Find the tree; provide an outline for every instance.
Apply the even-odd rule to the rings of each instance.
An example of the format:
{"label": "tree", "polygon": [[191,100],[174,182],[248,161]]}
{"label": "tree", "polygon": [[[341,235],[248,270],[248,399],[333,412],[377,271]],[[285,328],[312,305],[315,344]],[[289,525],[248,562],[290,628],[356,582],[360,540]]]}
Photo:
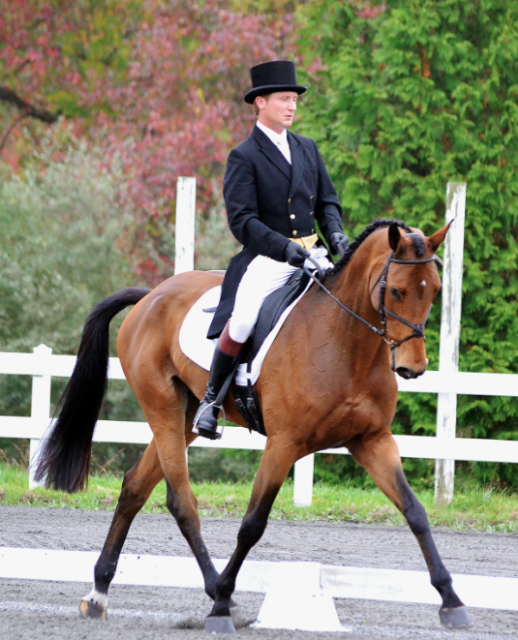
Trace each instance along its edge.
{"label": "tree", "polygon": [[41,159],[46,168],[44,174],[35,167],[27,168],[21,176],[7,176],[0,184],[0,227],[3,233],[0,248],[0,351],[30,351],[42,341],[59,353],[74,353],[77,348],[83,323],[90,310],[98,301],[120,288],[134,283],[133,267],[123,246],[133,231],[132,213],[122,208],[118,198],[119,186],[113,176],[104,174],[99,166],[102,150],[88,148],[86,142],[68,136],[67,149],[61,160],[51,160],[56,147],[52,140],[43,141]]}
{"label": "tree", "polygon": [[[65,128],[61,137],[67,151],[60,150],[53,136],[41,140],[40,161],[46,170],[42,173],[37,166],[29,166],[20,176],[10,175],[5,170],[0,173],[0,228],[2,232],[0,246],[0,351],[28,352],[41,343],[51,347],[54,353],[76,354],[84,321],[94,305],[113,291],[135,283],[134,269],[124,245],[132,235],[132,214],[121,206],[115,166],[109,175],[100,170],[101,149],[86,145],[86,140],[78,140]],[[31,376],[0,376],[0,415],[30,415],[31,393]],[[103,408],[103,418],[142,420],[142,416],[132,392],[124,381],[112,381],[107,401]],[[19,460],[20,450],[16,443],[0,440],[0,454]],[[115,347],[117,330],[123,318],[123,313],[110,326],[112,355],[116,355]],[[53,379],[52,395],[54,403],[64,388],[66,379]],[[28,453],[28,441],[21,445]]]}
{"label": "tree", "polygon": [[[446,181],[466,181],[468,185],[460,369],[466,371],[517,372],[518,222],[518,83],[518,4],[504,0],[391,0],[366,4],[319,1],[303,6],[304,42],[309,43],[309,34],[321,34],[305,52],[309,59],[322,62],[322,70],[313,78],[319,82],[305,109],[304,127],[318,142],[344,206],[346,227],[356,233],[375,217],[398,217],[428,233],[444,220]],[[473,437],[517,438],[511,426],[518,416],[518,404],[514,398],[460,397],[458,434]],[[434,398],[424,401],[403,393],[396,428],[430,434],[435,432]],[[431,369],[437,366],[438,304],[428,330]],[[496,465],[476,465],[476,474],[486,480],[492,477]],[[512,471],[499,467],[500,478],[509,482]]]}
{"label": "tree", "polygon": [[[247,14],[236,9],[237,3],[214,0],[163,3],[158,0],[103,0],[69,3],[59,0],[8,0],[8,9],[0,18],[0,105],[0,123],[5,132],[1,144],[4,159],[16,168],[25,163],[26,148],[21,142],[20,120],[43,123],[46,127],[61,115],[74,121],[77,130],[104,150],[104,167],[109,171],[114,158],[123,165],[126,181],[122,196],[138,214],[140,233],[136,244],[146,237],[153,239],[159,259],[143,260],[138,272],[154,284],[172,272],[171,256],[161,230],[164,220],[173,218],[176,178],[180,175],[195,175],[198,180],[198,199],[201,212],[216,204],[214,186],[220,183],[228,151],[248,134],[252,120],[242,105],[242,93],[249,84],[248,68],[256,63],[288,54],[294,38],[287,4],[277,1],[273,3],[278,12],[264,10],[261,14],[246,6]],[[33,126],[36,139],[42,128]]]}

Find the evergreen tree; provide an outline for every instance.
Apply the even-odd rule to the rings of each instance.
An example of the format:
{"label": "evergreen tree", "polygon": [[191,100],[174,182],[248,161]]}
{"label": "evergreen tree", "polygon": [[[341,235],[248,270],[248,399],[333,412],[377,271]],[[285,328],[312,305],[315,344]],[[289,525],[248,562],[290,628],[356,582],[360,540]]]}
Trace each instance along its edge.
{"label": "evergreen tree", "polygon": [[[305,105],[301,130],[316,139],[341,198],[346,229],[353,236],[375,217],[399,218],[429,234],[444,221],[446,182],[467,182],[465,258],[460,364],[461,371],[518,373],[517,335],[518,181],[518,4],[512,0],[392,0],[370,4],[323,0],[306,4],[301,10],[307,68],[321,69],[305,79],[312,88]],[[518,400],[512,398],[460,396],[458,410],[458,435],[468,437],[517,439]],[[402,393],[394,431],[434,435],[436,397]],[[513,480],[514,465],[477,464],[468,466],[479,480]],[[440,301],[429,321],[428,343],[431,370],[437,368]],[[426,463],[407,464],[423,474]],[[306,45],[315,32],[319,34],[309,49]]]}

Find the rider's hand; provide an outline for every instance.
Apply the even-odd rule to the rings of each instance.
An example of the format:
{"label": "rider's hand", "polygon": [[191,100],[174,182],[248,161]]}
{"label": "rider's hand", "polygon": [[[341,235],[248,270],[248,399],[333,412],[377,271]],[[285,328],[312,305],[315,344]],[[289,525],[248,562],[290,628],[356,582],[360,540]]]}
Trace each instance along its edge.
{"label": "rider's hand", "polygon": [[285,254],[285,258],[288,263],[292,266],[297,268],[302,267],[306,259],[310,254],[305,248],[294,242],[290,242],[286,247]]}
{"label": "rider's hand", "polygon": [[347,249],[349,244],[349,239],[344,233],[340,232],[333,232],[330,236],[330,241],[331,247],[334,253],[342,257]]}

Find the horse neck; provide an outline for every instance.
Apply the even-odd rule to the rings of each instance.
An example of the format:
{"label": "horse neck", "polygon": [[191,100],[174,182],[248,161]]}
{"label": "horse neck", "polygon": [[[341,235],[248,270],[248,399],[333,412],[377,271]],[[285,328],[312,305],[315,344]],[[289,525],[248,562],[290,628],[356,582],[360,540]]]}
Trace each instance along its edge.
{"label": "horse neck", "polygon": [[[356,251],[348,264],[341,272],[330,279],[329,287],[334,296],[345,306],[369,324],[381,329],[379,313],[371,304],[370,289],[372,280],[373,262],[379,263],[379,250],[372,238],[368,238]],[[329,312],[340,331],[336,331],[337,340],[345,343],[344,346],[349,354],[360,354],[363,361],[381,357],[385,360],[388,356],[386,346],[380,338],[367,326],[355,317],[343,310],[335,301],[328,297]]]}

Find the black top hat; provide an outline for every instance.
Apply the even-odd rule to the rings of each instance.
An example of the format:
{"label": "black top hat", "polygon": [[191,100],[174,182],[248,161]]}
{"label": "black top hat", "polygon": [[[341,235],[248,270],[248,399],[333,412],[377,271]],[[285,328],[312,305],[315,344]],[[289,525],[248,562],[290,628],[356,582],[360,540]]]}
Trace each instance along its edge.
{"label": "black top hat", "polygon": [[294,63],[290,61],[279,60],[263,63],[252,67],[250,71],[253,88],[245,94],[244,99],[248,104],[253,104],[256,97],[274,92],[287,91],[294,91],[300,95],[307,91],[307,87],[297,85],[295,67]]}

